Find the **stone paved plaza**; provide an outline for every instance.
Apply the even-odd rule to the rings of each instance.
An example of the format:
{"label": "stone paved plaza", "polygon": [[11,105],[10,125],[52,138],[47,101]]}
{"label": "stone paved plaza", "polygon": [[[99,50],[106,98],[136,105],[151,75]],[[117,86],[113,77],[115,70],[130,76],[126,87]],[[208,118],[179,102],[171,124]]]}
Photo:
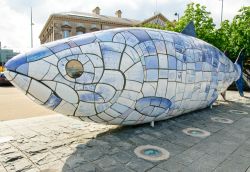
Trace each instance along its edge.
{"label": "stone paved plaza", "polygon": [[[83,122],[57,114],[53,115],[33,118],[5,121],[0,122],[0,172],[11,171],[25,171],[34,172],[38,171],[49,172],[79,172],[108,171],[121,172],[125,171],[132,172],[137,171],[160,172],[175,172],[179,171],[192,172],[208,172],[212,171],[219,172],[250,172],[250,105],[249,92],[245,98],[240,98],[237,92],[228,92],[228,103],[219,99],[211,110],[209,108],[184,115],[164,121],[156,122],[154,129],[148,124],[136,126],[128,126],[124,127],[103,125],[99,124]],[[158,146],[167,150],[170,152],[170,159],[159,161],[148,161],[137,157],[134,152],[135,147],[142,145],[151,145]],[[205,138],[199,138],[186,135],[181,131],[189,127],[193,127],[208,131],[212,134]],[[211,117],[219,117],[228,118],[234,121],[232,124],[224,124],[212,121]]]}

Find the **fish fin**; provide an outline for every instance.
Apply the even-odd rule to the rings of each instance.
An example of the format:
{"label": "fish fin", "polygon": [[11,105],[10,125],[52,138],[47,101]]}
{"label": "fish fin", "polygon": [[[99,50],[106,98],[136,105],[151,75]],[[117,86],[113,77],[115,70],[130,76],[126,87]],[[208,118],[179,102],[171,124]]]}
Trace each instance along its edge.
{"label": "fish fin", "polygon": [[241,50],[238,57],[235,62],[235,64],[239,66],[241,70],[242,71],[238,71],[240,72],[240,76],[238,80],[236,81],[236,85],[240,95],[241,96],[243,97],[244,96],[243,89],[244,91],[244,86],[243,71],[243,62],[245,58],[245,48],[241,49]]}
{"label": "fish fin", "polygon": [[185,27],[182,31],[181,33],[194,37],[196,37],[196,33],[194,23],[193,21],[190,21]]}
{"label": "fish fin", "polygon": [[156,117],[168,111],[172,104],[170,100],[162,97],[157,97],[151,96],[153,97],[144,97],[138,100],[137,101],[135,107],[137,111],[144,115],[152,117]]}

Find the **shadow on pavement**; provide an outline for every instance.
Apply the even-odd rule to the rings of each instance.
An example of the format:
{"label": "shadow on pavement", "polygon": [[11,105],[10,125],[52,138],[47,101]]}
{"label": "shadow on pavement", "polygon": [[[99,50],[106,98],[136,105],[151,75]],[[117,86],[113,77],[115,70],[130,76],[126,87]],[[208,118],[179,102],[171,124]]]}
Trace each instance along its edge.
{"label": "shadow on pavement", "polygon": [[[189,113],[163,121],[156,122],[154,129],[148,124],[133,126],[120,127],[98,134],[96,138],[90,139],[86,139],[83,143],[76,145],[76,149],[74,153],[69,156],[66,160],[62,170],[63,172],[100,171],[157,171],[170,171],[175,170],[192,171],[196,170],[201,171],[211,171],[227,162],[229,158],[234,158],[233,152],[240,148],[250,136],[250,101],[247,102],[248,107],[245,105],[247,100],[241,101],[230,101],[217,101],[211,110],[209,108]],[[144,160],[136,157],[133,150],[137,147],[143,145],[154,145],[164,148],[170,152],[170,157],[168,160],[155,162]],[[211,136],[204,138],[191,137],[184,134],[182,130],[189,127],[194,127],[211,132]],[[216,116],[234,120],[234,124],[225,124],[213,122],[210,118]],[[248,112],[248,115],[239,113],[241,111]],[[228,110],[239,110],[233,113]],[[240,138],[237,134],[245,135]],[[205,164],[210,163],[209,166]]]}

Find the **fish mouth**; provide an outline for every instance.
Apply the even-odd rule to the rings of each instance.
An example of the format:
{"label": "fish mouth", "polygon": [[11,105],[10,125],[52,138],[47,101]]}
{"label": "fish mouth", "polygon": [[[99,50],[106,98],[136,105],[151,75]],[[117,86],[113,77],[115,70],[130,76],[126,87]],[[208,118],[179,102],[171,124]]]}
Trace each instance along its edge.
{"label": "fish mouth", "polygon": [[33,78],[18,72],[6,69],[4,72],[4,73],[6,77],[14,86],[18,88],[27,95],[30,99],[39,104],[42,105],[46,106],[48,108],[53,110],[54,109],[59,105],[62,100],[55,92],[53,92],[51,88],[50,88],[45,84],[41,81],[39,81]]}

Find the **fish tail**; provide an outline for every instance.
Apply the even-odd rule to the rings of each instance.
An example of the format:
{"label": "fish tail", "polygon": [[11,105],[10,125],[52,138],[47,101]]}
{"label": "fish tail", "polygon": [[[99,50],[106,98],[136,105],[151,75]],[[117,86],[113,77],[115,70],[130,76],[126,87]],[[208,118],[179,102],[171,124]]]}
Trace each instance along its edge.
{"label": "fish tail", "polygon": [[235,62],[235,63],[237,67],[239,77],[238,77],[236,81],[236,85],[240,95],[241,96],[243,97],[244,96],[243,89],[244,91],[244,86],[243,71],[243,64],[245,57],[245,48],[241,49],[241,50],[238,57]]}

